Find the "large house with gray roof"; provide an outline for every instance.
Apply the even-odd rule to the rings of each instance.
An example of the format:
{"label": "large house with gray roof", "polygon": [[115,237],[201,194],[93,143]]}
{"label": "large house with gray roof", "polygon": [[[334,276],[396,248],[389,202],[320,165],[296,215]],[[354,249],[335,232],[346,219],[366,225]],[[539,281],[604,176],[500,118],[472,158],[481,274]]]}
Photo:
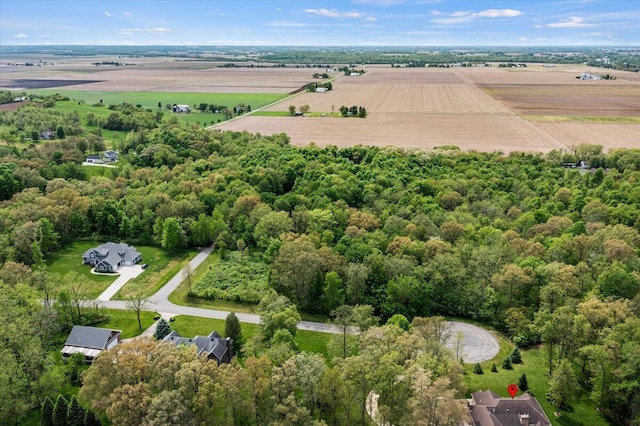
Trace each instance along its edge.
{"label": "large house with gray roof", "polygon": [[75,325],[71,331],[61,351],[64,360],[76,353],[82,353],[85,358],[85,362],[90,363],[104,350],[110,349],[117,345],[121,340],[121,331],[101,328]]}
{"label": "large house with gray roof", "polygon": [[478,391],[473,393],[470,407],[473,426],[551,426],[551,422],[542,409],[536,398],[527,393],[511,399],[501,397],[492,391],[488,390],[486,391]]}
{"label": "large house with gray roof", "polygon": [[105,272],[109,273],[116,272],[122,266],[129,266],[137,264],[141,261],[142,257],[141,253],[137,251],[134,247],[124,243],[118,243],[108,242],[96,247],[92,248],[86,251],[83,255],[83,263],[88,264],[95,267],[95,272]]}
{"label": "large house with gray roof", "polygon": [[198,355],[214,360],[219,364],[224,363],[229,363],[234,355],[233,350],[233,341],[230,337],[222,338],[216,331],[212,331],[208,336],[195,336],[194,338],[182,337],[177,331],[173,331],[162,339],[163,341],[170,342],[177,346],[183,345],[192,346],[196,346]]}

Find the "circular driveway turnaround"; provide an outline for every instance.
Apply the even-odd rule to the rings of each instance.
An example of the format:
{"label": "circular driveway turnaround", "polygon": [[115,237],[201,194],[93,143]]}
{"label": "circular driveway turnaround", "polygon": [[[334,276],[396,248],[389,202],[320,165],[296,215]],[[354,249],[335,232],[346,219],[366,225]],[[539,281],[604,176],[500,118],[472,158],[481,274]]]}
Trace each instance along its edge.
{"label": "circular driveway turnaround", "polygon": [[491,332],[478,326],[471,324],[454,321],[450,321],[450,337],[446,343],[447,347],[455,352],[455,346],[456,336],[458,332],[464,333],[462,349],[462,358],[465,363],[477,363],[489,360],[495,357],[500,349],[498,340]]}

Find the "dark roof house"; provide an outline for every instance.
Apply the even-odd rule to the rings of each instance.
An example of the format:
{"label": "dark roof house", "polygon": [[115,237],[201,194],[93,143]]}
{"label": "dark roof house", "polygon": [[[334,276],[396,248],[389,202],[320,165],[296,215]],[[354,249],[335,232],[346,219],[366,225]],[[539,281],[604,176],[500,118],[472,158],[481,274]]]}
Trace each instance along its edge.
{"label": "dark roof house", "polygon": [[96,271],[101,272],[116,272],[122,266],[129,266],[134,265],[140,262],[142,257],[141,253],[137,251],[134,247],[124,243],[118,243],[108,242],[96,247],[92,248],[86,251],[83,255],[83,263],[94,266]]}
{"label": "dark roof house", "polygon": [[470,408],[474,426],[551,426],[551,422],[542,409],[536,398],[527,393],[525,393],[513,399],[501,397],[490,390],[485,391],[477,391],[472,394],[472,400]]}
{"label": "dark roof house", "polygon": [[104,350],[111,349],[121,341],[121,330],[115,330],[92,327],[81,326],[75,325],[71,331],[61,352],[64,360],[65,359],[76,353],[83,353],[86,362],[90,363]]}
{"label": "dark roof house", "polygon": [[115,151],[111,150],[107,150],[104,154],[104,158],[105,160],[114,162],[118,160],[118,155]]}
{"label": "dark roof house", "polygon": [[193,338],[182,337],[178,332],[173,331],[162,339],[163,341],[170,342],[177,346],[181,345],[196,346],[198,355],[206,356],[207,358],[216,360],[218,364],[230,362],[233,355],[233,341],[229,338],[222,338],[216,331],[212,331],[208,336],[196,336]]}

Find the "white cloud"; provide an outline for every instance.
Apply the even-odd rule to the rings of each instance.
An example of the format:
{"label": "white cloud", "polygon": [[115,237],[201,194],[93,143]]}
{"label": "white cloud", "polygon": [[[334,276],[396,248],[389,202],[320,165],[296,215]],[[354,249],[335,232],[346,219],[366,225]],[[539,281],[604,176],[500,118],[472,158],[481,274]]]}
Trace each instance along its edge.
{"label": "white cloud", "polygon": [[164,35],[171,31],[170,29],[161,27],[158,27],[154,28],[148,28],[144,30],[151,33],[154,35]]}
{"label": "white cloud", "polygon": [[131,13],[126,11],[122,13],[124,16],[131,16]]}
{"label": "white cloud", "polygon": [[313,15],[325,17],[336,18],[347,18],[351,19],[364,18],[365,16],[358,12],[341,12],[336,9],[331,9],[331,10],[323,8],[318,9],[314,8],[310,8],[303,10],[307,13]]}
{"label": "white cloud", "polygon": [[574,16],[567,18],[557,22],[551,23],[546,25],[546,27],[553,28],[575,28],[588,27],[592,25],[585,22],[583,18]]}
{"label": "white cloud", "polygon": [[369,16],[364,19],[364,20],[368,22],[373,22],[377,21],[377,18],[370,16]]}
{"label": "white cloud", "polygon": [[104,11],[106,12],[103,12],[103,15],[107,17],[111,17],[112,16],[111,13],[107,12],[109,11]]}
{"label": "white cloud", "polygon": [[25,39],[29,36],[23,33],[18,33],[11,38],[16,39]]}
{"label": "white cloud", "polygon": [[510,9],[489,9],[479,12],[477,15],[480,17],[496,18],[501,17],[516,17],[522,15],[521,11]]}
{"label": "white cloud", "polygon": [[125,35],[134,35],[134,34],[142,32],[142,29],[138,28],[125,28],[120,31],[120,34]]}
{"label": "white cloud", "polygon": [[519,37],[518,40],[522,42],[527,42],[529,39],[526,37]]}
{"label": "white cloud", "polygon": [[[445,17],[432,19],[430,22],[443,25],[448,25],[459,24],[482,18],[512,18],[520,16],[523,14],[521,11],[512,9],[487,9],[479,12],[463,11],[457,11],[449,14]],[[442,15],[441,11],[435,14],[433,10],[432,14],[436,15]]]}

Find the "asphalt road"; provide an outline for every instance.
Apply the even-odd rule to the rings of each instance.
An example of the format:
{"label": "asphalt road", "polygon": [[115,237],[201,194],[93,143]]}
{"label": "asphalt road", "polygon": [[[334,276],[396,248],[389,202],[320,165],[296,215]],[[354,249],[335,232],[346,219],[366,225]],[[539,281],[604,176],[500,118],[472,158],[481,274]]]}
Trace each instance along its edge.
{"label": "asphalt road", "polygon": [[500,348],[498,340],[492,333],[485,329],[475,325],[461,322],[450,322],[450,337],[446,343],[447,347],[453,351],[455,356],[456,336],[457,332],[462,332],[463,336],[461,348],[462,358],[465,363],[477,363],[492,359],[496,356]]}

